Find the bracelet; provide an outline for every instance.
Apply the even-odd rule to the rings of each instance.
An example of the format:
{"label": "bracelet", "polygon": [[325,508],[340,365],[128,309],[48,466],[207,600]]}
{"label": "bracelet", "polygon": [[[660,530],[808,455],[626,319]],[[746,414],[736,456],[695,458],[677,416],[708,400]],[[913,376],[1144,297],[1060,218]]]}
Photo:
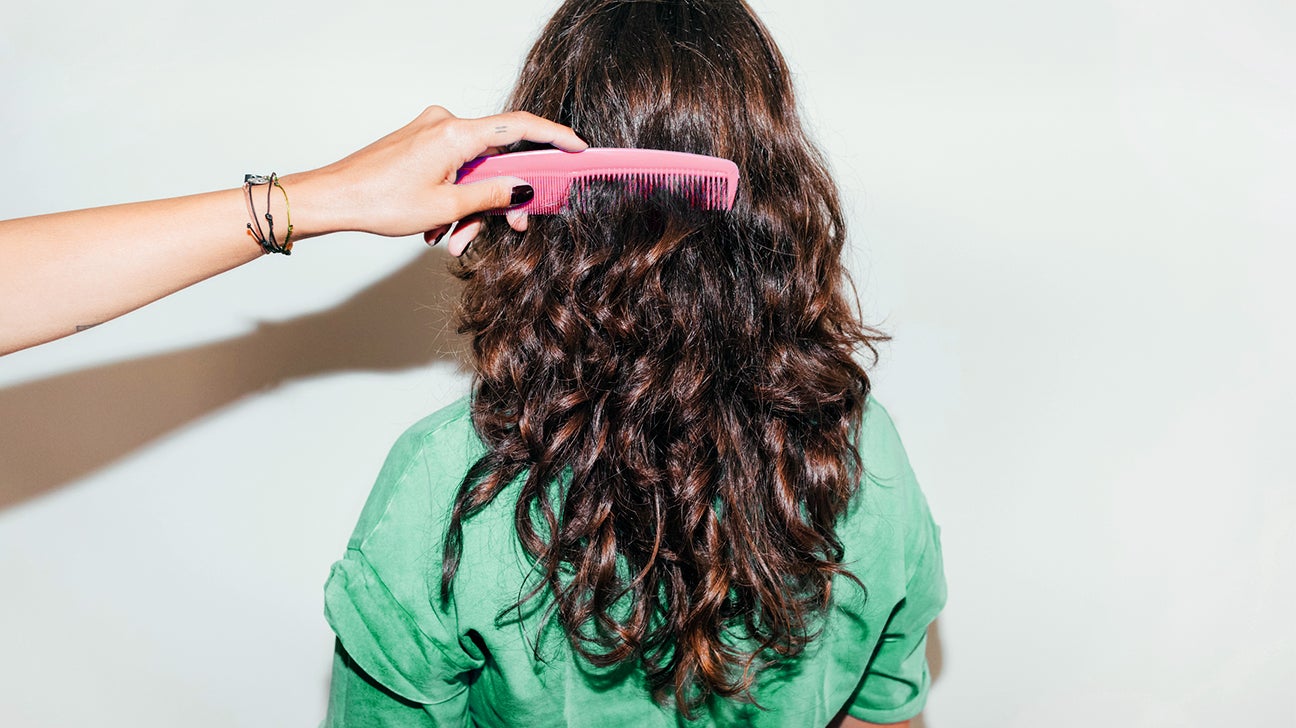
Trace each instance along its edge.
{"label": "bracelet", "polygon": [[[280,253],[286,255],[291,255],[291,244],[286,236],[284,244],[280,244],[275,238],[273,217],[269,211],[271,195],[274,187],[278,187],[283,190],[282,186],[278,184],[277,174],[272,173],[268,176],[262,175],[246,174],[243,186],[252,222],[247,223],[247,234],[255,240],[265,253]],[[253,185],[267,185],[266,211],[264,217],[268,226],[268,233],[262,230],[256,212],[252,189]],[[287,235],[291,236],[291,224]],[[287,200],[286,192],[284,192],[285,200]]]}
{"label": "bracelet", "polygon": [[283,196],[285,203],[285,213],[287,225],[283,246],[286,250],[285,254],[290,254],[292,247],[291,238],[293,227],[291,220],[291,210],[288,196],[286,190],[279,182],[277,175],[272,174],[271,178],[273,186],[279,189]]}

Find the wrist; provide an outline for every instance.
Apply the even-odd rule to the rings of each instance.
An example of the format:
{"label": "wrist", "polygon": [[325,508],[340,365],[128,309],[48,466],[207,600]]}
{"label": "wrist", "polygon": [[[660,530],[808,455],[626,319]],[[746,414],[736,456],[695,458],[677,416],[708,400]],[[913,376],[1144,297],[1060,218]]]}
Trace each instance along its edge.
{"label": "wrist", "polygon": [[345,208],[336,198],[336,185],[331,184],[329,176],[322,169],[306,172],[281,176],[278,181],[284,190],[275,190],[271,198],[271,211],[276,221],[287,220],[290,212],[293,227],[292,240],[297,240],[352,229],[337,212]]}

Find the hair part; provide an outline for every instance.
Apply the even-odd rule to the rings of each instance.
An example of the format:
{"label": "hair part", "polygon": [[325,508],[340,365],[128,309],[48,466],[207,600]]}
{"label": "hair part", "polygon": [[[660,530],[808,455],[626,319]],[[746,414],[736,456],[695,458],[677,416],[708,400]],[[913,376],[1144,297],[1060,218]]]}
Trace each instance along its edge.
{"label": "hair part", "polygon": [[613,182],[586,192],[559,215],[532,218],[523,234],[492,218],[456,274],[465,282],[459,313],[460,333],[470,333],[476,368],[471,416],[487,451],[465,476],[454,503],[442,564],[442,599],[449,599],[461,554],[463,524],[515,481],[521,481],[514,514],[518,537],[540,577],[511,609],[544,597],[579,655],[599,667],[641,660],[655,699],[674,702],[687,717],[713,696],[748,700],[763,665],[802,653],[831,601],[832,579],[847,572],[835,526],[858,487],[862,469],[855,441],[871,382],[854,355],[889,337],[860,323],[846,295],[849,279],[841,261],[846,229],[835,184],[799,122],[788,67],[766,29],[742,0],[569,0],[558,9],[531,50],[508,105],[571,125],[594,145],[667,149],[726,157],[736,162],[742,175],[735,207],[727,213],[696,210],[668,190],[646,198],[623,194]]}

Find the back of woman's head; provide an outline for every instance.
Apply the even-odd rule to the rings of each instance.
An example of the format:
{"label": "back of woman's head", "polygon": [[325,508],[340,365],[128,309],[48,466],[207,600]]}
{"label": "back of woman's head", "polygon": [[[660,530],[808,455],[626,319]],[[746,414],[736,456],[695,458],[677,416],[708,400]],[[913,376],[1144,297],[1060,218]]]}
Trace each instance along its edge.
{"label": "back of woman's head", "polygon": [[742,175],[734,208],[727,212],[693,210],[685,196],[666,191],[644,198],[610,184],[587,190],[562,214],[532,218],[525,234],[492,219],[459,273],[465,284],[460,314],[461,332],[471,333],[477,373],[471,415],[488,451],[466,476],[454,508],[443,567],[443,598],[448,598],[458,563],[462,524],[516,478],[523,479],[515,511],[518,537],[537,564],[538,579],[522,602],[547,599],[580,655],[599,667],[640,659],[654,694],[688,712],[713,695],[750,699],[753,679],[765,663],[798,654],[813,636],[844,554],[834,526],[857,488],[861,465],[853,443],[870,383],[852,355],[886,337],[860,324],[845,296],[844,227],[835,186],[799,124],[787,66],[766,30],[741,0],[569,0],[557,11],[530,52],[509,105],[571,125],[595,146],[658,148],[729,157]]}

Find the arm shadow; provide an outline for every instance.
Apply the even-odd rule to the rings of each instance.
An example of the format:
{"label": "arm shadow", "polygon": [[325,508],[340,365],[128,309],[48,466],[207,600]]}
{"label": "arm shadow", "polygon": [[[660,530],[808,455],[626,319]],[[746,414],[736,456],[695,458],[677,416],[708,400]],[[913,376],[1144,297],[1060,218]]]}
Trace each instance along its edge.
{"label": "arm shadow", "polygon": [[90,368],[0,389],[0,511],[50,491],[96,471],[195,420],[242,398],[292,380],[343,371],[398,371],[438,360],[467,361],[467,341],[455,333],[451,315],[459,284],[448,269],[444,253],[430,251],[333,308],[282,322],[263,324],[247,335],[177,351]]}

